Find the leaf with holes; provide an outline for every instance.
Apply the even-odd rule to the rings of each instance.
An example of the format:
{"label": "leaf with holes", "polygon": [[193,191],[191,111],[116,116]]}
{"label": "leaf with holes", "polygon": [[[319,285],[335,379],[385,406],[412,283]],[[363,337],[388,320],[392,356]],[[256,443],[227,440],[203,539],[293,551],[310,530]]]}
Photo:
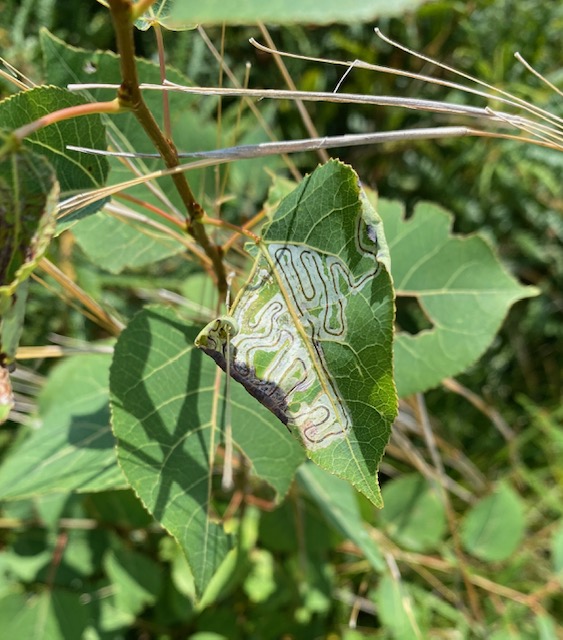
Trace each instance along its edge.
{"label": "leaf with holes", "polygon": [[313,172],[281,203],[258,245],[247,247],[256,259],[248,281],[237,297],[228,316],[210,323],[198,337],[196,344],[279,418],[300,439],[310,458],[323,468],[350,482],[376,505],[382,505],[376,475],[397,409],[397,404],[392,372],[392,343],[394,308],[393,291],[388,268],[388,255],[380,220],[359,187],[358,178],[352,169],[337,161],[331,161]]}

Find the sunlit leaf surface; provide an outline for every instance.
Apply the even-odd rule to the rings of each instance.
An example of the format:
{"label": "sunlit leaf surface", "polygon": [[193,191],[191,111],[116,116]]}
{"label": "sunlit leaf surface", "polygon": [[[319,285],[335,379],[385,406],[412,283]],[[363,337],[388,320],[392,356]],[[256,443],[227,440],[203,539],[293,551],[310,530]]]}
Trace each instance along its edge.
{"label": "sunlit leaf surface", "polygon": [[428,203],[419,204],[410,218],[405,219],[404,208],[399,203],[380,200],[378,206],[384,225],[392,262],[392,274],[399,304],[402,297],[414,298],[430,326],[413,335],[401,330],[395,339],[395,374],[399,396],[427,390],[439,384],[444,378],[459,374],[478,359],[492,342],[511,305],[518,300],[538,294],[537,288],[521,286],[505,269],[488,243],[478,235],[466,236],[452,235],[451,230],[453,216],[438,206]]}
{"label": "sunlit leaf surface", "polygon": [[376,475],[396,412],[396,397],[392,374],[393,292],[388,269],[388,254],[379,218],[359,188],[357,174],[341,162],[331,161],[306,177],[293,193],[283,200],[258,245],[247,247],[256,260],[248,281],[235,301],[228,318],[221,318],[209,324],[195,342],[236,380],[292,430],[305,447],[310,458],[327,470],[349,481],[377,505],[381,503]]}
{"label": "sunlit leaf surface", "polygon": [[416,9],[425,0],[396,0],[392,3],[385,0],[351,0],[345,3],[335,0],[326,0],[322,3],[315,0],[302,0],[298,3],[293,3],[282,0],[273,0],[266,2],[259,0],[208,0],[198,3],[173,0],[160,0],[151,7],[151,12],[138,21],[139,28],[146,29],[154,21],[169,29],[179,30],[192,28],[199,23],[208,24],[254,24],[259,21],[280,24],[306,23],[311,24],[329,24],[333,22],[343,22],[347,23],[369,21],[379,17],[400,15],[407,11]]}

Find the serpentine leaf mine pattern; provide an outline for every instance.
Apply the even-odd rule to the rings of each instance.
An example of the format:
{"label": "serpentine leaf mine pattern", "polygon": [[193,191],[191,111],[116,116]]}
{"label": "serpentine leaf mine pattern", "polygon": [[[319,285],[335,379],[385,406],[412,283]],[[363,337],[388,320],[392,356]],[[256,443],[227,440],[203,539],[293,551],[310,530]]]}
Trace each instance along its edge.
{"label": "serpentine leaf mine pattern", "polygon": [[[378,256],[377,227],[364,219],[359,203],[354,210],[336,210],[329,213],[334,217],[347,216],[348,244],[340,253],[319,248],[324,242],[305,237],[300,241],[286,233],[286,239],[272,238],[269,228],[257,248],[258,255],[248,281],[239,294],[228,316],[219,318],[208,325],[197,338],[196,345],[209,355],[225,370],[293,431],[298,430],[303,443],[309,451],[324,449],[336,441],[346,438],[353,426],[352,416],[325,355],[328,345],[342,345],[347,353],[356,378],[374,383],[350,340],[351,326],[358,314],[349,312],[355,299],[366,308],[370,309],[374,279],[384,267],[385,257]],[[352,256],[353,268],[345,259]]]}

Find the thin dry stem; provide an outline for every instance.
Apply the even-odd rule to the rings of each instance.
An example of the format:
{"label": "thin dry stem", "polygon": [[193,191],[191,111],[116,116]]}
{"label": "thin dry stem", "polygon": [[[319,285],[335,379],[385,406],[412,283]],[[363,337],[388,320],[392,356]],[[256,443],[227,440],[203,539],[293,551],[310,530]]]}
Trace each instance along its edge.
{"label": "thin dry stem", "polygon": [[[165,84],[166,78],[166,66],[164,44],[162,33],[162,30],[159,23],[155,22],[153,25],[157,46],[161,83]],[[170,113],[170,106],[167,92],[163,92],[162,100],[163,116],[163,125],[164,133],[169,140],[172,141],[172,131]]]}
{"label": "thin dry stem", "polygon": [[475,589],[469,578],[469,573],[463,553],[457,525],[456,517],[450,501],[448,493],[445,488],[447,476],[437,448],[423,396],[421,393],[415,395],[419,419],[427,446],[434,466],[436,470],[438,479],[437,487],[441,497],[448,523],[461,574],[468,594],[469,606],[475,619],[482,621],[483,615]]}
{"label": "thin dry stem", "polygon": [[17,88],[19,90],[27,90],[34,87],[35,83],[28,78],[8,62],[4,58],[0,57],[0,63],[4,66],[6,70],[0,68],[0,77]]}
{"label": "thin dry stem", "polygon": [[519,52],[515,52],[515,57],[520,63],[524,65],[527,70],[537,77],[548,86],[552,90],[559,95],[563,97],[563,92],[555,85],[549,81],[541,74],[530,65],[523,57]]}
{"label": "thin dry stem", "polygon": [[113,348],[110,346],[103,346],[88,344],[82,348],[74,347],[65,347],[58,345],[28,346],[18,348],[16,355],[16,360],[55,358],[65,357],[70,355],[98,353],[109,354],[113,353]]}
{"label": "thin dry stem", "polygon": [[[285,82],[291,91],[296,91],[297,88],[282,58],[279,54],[272,38],[268,30],[264,24],[259,23],[259,28],[263,36],[266,40],[272,52],[276,64]],[[319,134],[302,100],[296,100],[296,106],[300,115],[306,130],[311,138],[318,138]],[[317,153],[321,162],[327,162],[329,158],[328,153],[323,149],[318,149]]]}
{"label": "thin dry stem", "polygon": [[[226,75],[236,88],[242,88],[236,77],[225,63],[221,56],[208,37],[203,27],[198,26],[198,32],[208,48],[224,70]],[[254,103],[250,100],[245,99],[247,105],[270,140],[275,141],[276,137],[273,131],[264,118]],[[295,180],[300,180],[302,176],[291,159],[287,155],[282,153],[281,157]]]}
{"label": "thin dry stem", "polygon": [[[410,49],[386,36],[377,28],[373,29],[377,36],[390,45],[426,62],[437,66],[449,72],[494,92],[493,94],[481,92],[456,83],[452,83],[427,76],[421,76],[418,78],[436,84],[441,84],[462,90],[467,93],[471,93],[518,107],[545,119],[561,123],[563,119],[524,100],[514,96],[508,92],[482,81],[441,62]],[[395,70],[388,70],[389,73],[395,73]],[[401,75],[409,75],[402,72]]]}
{"label": "thin dry stem", "polygon": [[106,329],[112,335],[118,335],[124,327],[123,323],[113,317],[108,313],[80,287],[74,282],[55,265],[43,256],[39,263],[39,268],[56,280],[71,297],[80,301],[93,315],[97,320],[98,324]]}

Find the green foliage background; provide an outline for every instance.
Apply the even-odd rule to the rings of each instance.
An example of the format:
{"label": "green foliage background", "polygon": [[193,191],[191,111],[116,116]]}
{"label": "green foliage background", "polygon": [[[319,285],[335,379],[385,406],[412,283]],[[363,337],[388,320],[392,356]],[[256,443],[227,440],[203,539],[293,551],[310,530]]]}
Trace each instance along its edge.
{"label": "green foliage background", "polygon": [[[442,387],[424,395],[431,421],[447,462],[453,513],[445,512],[420,432],[401,429],[391,444],[382,469],[385,509],[376,513],[343,483],[304,466],[287,501],[269,512],[249,505],[235,523],[241,541],[201,604],[195,604],[193,580],[176,542],[155,525],[131,491],[103,490],[126,483],[111,470],[90,485],[88,458],[81,464],[82,493],[57,493],[69,469],[58,455],[46,461],[61,474],[52,485],[26,488],[26,469],[9,469],[10,453],[27,444],[30,469],[43,463],[31,457],[38,433],[25,413],[57,426],[63,443],[72,435],[74,400],[100,441],[91,449],[112,459],[112,441],[107,427],[107,355],[54,368],[51,362],[32,362],[16,386],[17,398],[30,403],[20,418],[0,430],[4,469],[0,484],[34,497],[1,503],[0,618],[5,632],[29,638],[39,623],[44,638],[72,637],[105,638],[397,638],[438,637],[449,632],[460,638],[557,638],[561,632],[563,545],[561,473],[563,458],[561,388],[563,280],[562,153],[508,141],[460,139],[333,151],[333,155],[352,163],[366,185],[375,186],[382,197],[405,202],[409,214],[420,200],[433,201],[453,213],[456,232],[484,234],[519,281],[540,287],[541,295],[515,305],[491,348],[457,380],[475,395],[473,403]],[[559,87],[563,82],[560,41],[563,30],[563,8],[557,2],[478,0],[470,3],[448,0],[425,4],[417,13],[377,22],[383,32],[414,49],[559,114],[561,99],[512,59],[516,50]],[[113,37],[106,11],[92,1],[76,12],[76,2],[0,2],[4,27],[0,34],[3,57],[27,75],[40,82],[39,27],[44,26],[69,43],[85,48],[112,48]],[[192,265],[174,257],[155,265],[113,274],[91,263],[80,248],[53,244],[50,257],[71,267],[82,287],[128,319],[149,300],[159,300],[159,286],[185,296],[196,289]],[[277,48],[330,58],[362,60],[419,72],[420,61],[378,42],[369,25],[271,28]],[[320,135],[429,126],[444,121],[437,116],[403,110],[316,103],[308,107]],[[91,343],[106,339],[106,334],[39,283],[32,282],[23,344],[45,344],[53,332]],[[218,66],[195,31],[164,34],[169,61],[198,85],[217,85]],[[246,42],[250,36],[261,39],[257,28],[227,28],[224,57],[240,79],[246,60],[252,60],[252,86],[285,88],[270,57],[258,54]],[[342,89],[350,92],[460,100],[444,88],[354,69]],[[286,63],[299,89],[332,91],[341,77],[338,68],[290,60]],[[283,103],[269,115],[280,139],[305,137],[294,106]],[[481,617],[475,618],[462,607],[463,572],[452,551],[461,546],[468,559],[464,570],[483,579],[473,583]],[[414,333],[426,324],[416,304],[405,303],[398,308],[399,324]],[[267,184],[265,180],[243,204],[248,218],[260,208]],[[139,55],[150,57],[155,51],[152,32],[136,33]],[[92,396],[81,398],[71,385],[81,377],[92,382]],[[310,153],[298,157],[299,168],[309,172],[318,160]],[[417,422],[421,404],[403,406],[405,416]],[[383,552],[396,563],[402,579],[387,571]],[[240,212],[227,202],[223,210],[235,220]],[[448,534],[448,517],[459,530],[459,539]],[[444,78],[443,70],[424,67],[424,73]],[[207,31],[219,48],[221,29]],[[219,511],[228,509],[228,496],[220,496]],[[43,388],[41,405],[34,406],[38,388]],[[11,89],[0,80],[4,98]]]}

